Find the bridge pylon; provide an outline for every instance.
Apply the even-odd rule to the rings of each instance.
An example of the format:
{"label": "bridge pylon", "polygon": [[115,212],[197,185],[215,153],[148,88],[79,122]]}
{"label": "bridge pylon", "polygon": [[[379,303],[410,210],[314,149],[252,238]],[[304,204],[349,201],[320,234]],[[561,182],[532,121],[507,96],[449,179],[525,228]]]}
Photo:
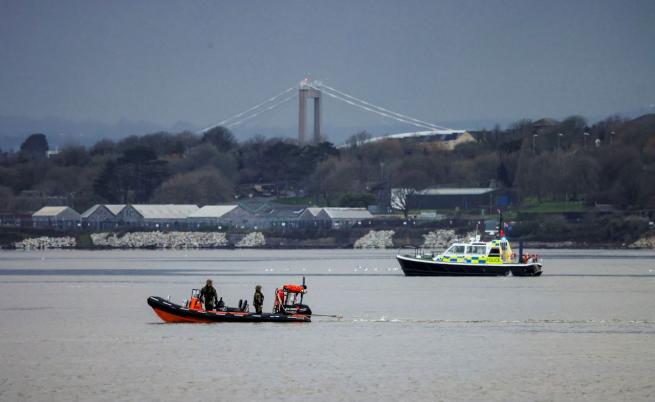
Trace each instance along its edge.
{"label": "bridge pylon", "polygon": [[313,115],[314,119],[312,144],[316,144],[322,142],[321,123],[321,91],[312,85],[312,84],[308,79],[304,79],[299,86],[299,97],[298,140],[299,144],[302,145],[307,144],[307,134],[306,130],[307,120],[307,112],[306,103],[307,99],[313,99],[314,101]]}

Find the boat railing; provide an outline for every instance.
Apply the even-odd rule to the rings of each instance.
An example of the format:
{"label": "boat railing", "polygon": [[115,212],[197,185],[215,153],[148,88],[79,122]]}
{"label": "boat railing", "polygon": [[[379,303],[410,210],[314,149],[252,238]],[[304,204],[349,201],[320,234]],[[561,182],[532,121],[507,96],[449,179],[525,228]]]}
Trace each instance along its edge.
{"label": "boat railing", "polygon": [[[415,258],[420,259],[432,260],[436,254],[431,250],[425,249],[419,246],[406,245],[397,250],[397,254],[411,257]],[[411,254],[407,253],[411,250]]]}

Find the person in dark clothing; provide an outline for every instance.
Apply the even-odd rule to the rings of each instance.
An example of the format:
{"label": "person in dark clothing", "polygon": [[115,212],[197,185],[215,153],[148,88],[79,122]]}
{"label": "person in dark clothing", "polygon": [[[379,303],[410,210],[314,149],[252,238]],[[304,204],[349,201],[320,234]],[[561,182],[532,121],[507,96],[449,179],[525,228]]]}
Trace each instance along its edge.
{"label": "person in dark clothing", "polygon": [[204,302],[205,310],[210,311],[215,309],[216,304],[218,300],[218,295],[216,290],[213,286],[213,283],[211,279],[207,279],[206,284],[200,291],[200,300]]}
{"label": "person in dark clothing", "polygon": [[262,312],[262,308],[264,299],[264,295],[261,291],[262,287],[261,285],[257,285],[255,289],[255,292],[253,298],[253,305],[255,308],[257,314],[261,314]]}

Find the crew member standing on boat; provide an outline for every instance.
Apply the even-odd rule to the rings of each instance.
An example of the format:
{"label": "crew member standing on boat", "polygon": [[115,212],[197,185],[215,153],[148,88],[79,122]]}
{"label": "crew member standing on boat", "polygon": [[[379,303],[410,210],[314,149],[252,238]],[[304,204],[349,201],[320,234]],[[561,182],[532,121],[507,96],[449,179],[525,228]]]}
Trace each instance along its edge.
{"label": "crew member standing on boat", "polygon": [[214,310],[218,299],[217,290],[213,287],[213,283],[211,279],[207,279],[206,284],[200,291],[200,300],[204,302],[205,308],[206,311]]}
{"label": "crew member standing on boat", "polygon": [[261,285],[257,285],[255,289],[255,292],[253,298],[253,305],[255,308],[257,314],[262,314],[262,308],[264,300],[264,296],[262,292],[261,291],[262,287]]}
{"label": "crew member standing on boat", "polygon": [[274,304],[273,312],[276,313],[287,313],[284,309],[284,304],[285,298],[284,291],[284,287],[281,287],[275,290],[276,298]]}

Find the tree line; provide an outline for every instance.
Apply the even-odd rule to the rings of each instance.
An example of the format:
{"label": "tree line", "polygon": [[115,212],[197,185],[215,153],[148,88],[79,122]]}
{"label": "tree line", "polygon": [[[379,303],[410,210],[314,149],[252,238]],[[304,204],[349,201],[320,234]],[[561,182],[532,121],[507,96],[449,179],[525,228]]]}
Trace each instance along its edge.
{"label": "tree line", "polygon": [[130,136],[118,141],[102,140],[88,148],[78,145],[67,145],[52,154],[44,134],[34,134],[25,139],[19,151],[0,152],[0,212],[20,212],[26,209],[21,197],[27,192],[67,198],[77,210],[83,210],[97,203],[192,203],[202,205],[232,202],[241,195],[239,189],[248,184],[267,183],[299,189],[306,195],[306,201],[323,206],[364,206],[379,202],[380,189],[399,188],[424,188],[432,186],[485,187],[492,182],[513,195],[517,203],[576,200],[591,203],[607,203],[623,209],[654,209],[655,202],[655,115],[647,115],[633,120],[612,117],[589,126],[585,119],[575,116],[544,127],[527,120],[517,122],[504,130],[497,128],[473,133],[478,141],[461,144],[453,150],[446,149],[441,141],[393,140],[367,142],[368,133],[355,133],[343,148],[327,142],[314,145],[300,145],[291,139],[257,137],[240,143],[227,128],[218,127],[199,135],[190,132],[174,133],[162,132],[140,136]]}

